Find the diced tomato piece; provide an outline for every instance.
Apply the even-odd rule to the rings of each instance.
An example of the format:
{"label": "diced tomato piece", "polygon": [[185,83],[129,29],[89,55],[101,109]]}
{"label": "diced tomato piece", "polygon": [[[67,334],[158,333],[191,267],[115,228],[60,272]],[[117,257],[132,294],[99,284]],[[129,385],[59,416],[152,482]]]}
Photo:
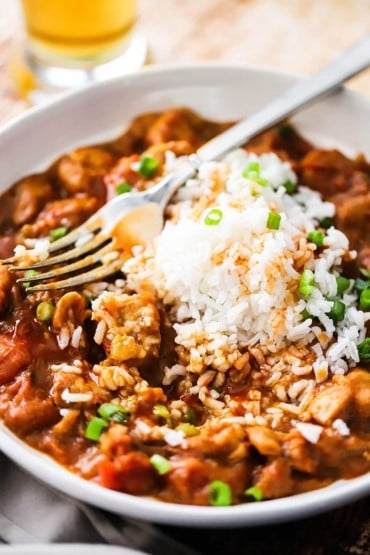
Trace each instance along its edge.
{"label": "diced tomato piece", "polygon": [[132,452],[117,458],[113,462],[108,459],[104,459],[99,465],[99,473],[101,485],[108,488],[136,495],[146,495],[152,493],[155,486],[156,477],[156,473],[154,468],[145,454],[140,452]]}
{"label": "diced tomato piece", "polygon": [[26,342],[21,339],[12,337],[6,334],[0,334],[0,385],[4,385],[12,380],[20,370],[26,366],[30,362],[31,354],[27,346]]}

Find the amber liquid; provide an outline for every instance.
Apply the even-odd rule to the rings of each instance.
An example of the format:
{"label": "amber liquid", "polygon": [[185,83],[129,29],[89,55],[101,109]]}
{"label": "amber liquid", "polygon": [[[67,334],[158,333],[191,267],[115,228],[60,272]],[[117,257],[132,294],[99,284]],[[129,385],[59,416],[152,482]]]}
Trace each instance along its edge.
{"label": "amber liquid", "polygon": [[137,4],[137,0],[22,0],[29,45],[34,55],[49,62],[99,63],[108,60],[118,54],[127,41],[135,21]]}

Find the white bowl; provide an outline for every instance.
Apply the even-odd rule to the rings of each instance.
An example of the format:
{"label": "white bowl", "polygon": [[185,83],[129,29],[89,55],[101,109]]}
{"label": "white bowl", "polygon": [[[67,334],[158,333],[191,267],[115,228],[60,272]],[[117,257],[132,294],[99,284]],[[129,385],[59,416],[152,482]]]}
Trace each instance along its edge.
{"label": "white bowl", "polygon": [[[45,169],[57,156],[75,147],[115,137],[136,114],[177,106],[189,106],[207,117],[221,120],[239,118],[252,112],[290,85],[298,78],[294,76],[240,66],[201,64],[195,66],[149,69],[138,74],[99,84],[61,97],[47,105],[33,109],[6,126],[0,133],[0,191],[4,190],[18,178],[36,170]],[[0,448],[15,462],[41,480],[64,493],[96,506],[127,516],[165,524],[215,527],[223,526],[258,525],[295,519],[328,510],[353,501],[370,493],[370,474],[346,481],[340,481],[324,489],[281,499],[223,508],[188,506],[164,503],[151,498],[136,497],[106,489],[73,475],[45,455],[29,447],[0,424]],[[336,147],[351,155],[362,152],[370,157],[370,101],[360,95],[344,90],[300,114],[293,120],[299,130],[318,145]]]}

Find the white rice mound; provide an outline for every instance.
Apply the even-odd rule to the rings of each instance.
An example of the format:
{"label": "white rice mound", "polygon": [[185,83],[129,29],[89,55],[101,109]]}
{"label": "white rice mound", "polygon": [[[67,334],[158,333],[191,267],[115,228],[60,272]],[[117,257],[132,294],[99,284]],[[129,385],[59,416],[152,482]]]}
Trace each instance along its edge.
{"label": "white rice mound", "polygon": [[[123,268],[129,287],[137,291],[150,288],[169,309],[176,334],[176,343],[203,361],[206,368],[218,367],[213,363],[220,353],[262,346],[270,353],[276,353],[293,345],[306,346],[314,354],[310,369],[318,382],[326,378],[329,372],[342,374],[359,362],[357,346],[366,336],[365,324],[370,315],[357,309],[357,295],[353,293],[354,281],[340,299],[346,306],[344,319],[337,324],[328,316],[337,295],[336,277],[341,273],[342,260],[354,258],[355,253],[349,251],[348,237],[333,227],[326,231],[323,248],[319,249],[307,239],[308,232],[318,228],[320,219],[335,216],[335,205],[323,201],[318,193],[302,186],[289,195],[283,185],[287,181],[296,184],[297,178],[289,164],[271,153],[258,156],[239,149],[230,153],[221,162],[203,163],[197,178],[190,180],[180,190],[169,209],[170,217],[160,235],[144,249],[137,246],[132,257]],[[310,269],[315,275],[315,291],[307,298],[299,293],[299,282],[304,269]],[[264,185],[242,176],[243,170],[251,162],[259,162],[260,177],[268,182]],[[204,218],[213,209],[221,210],[222,218],[218,225],[207,225]],[[282,216],[278,230],[266,227],[270,210]],[[310,316],[304,320],[305,309]]]}

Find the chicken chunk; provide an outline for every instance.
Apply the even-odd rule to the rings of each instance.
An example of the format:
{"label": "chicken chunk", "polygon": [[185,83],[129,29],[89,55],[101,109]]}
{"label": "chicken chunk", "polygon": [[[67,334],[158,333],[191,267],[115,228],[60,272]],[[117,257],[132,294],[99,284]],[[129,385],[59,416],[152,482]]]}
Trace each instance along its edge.
{"label": "chicken chunk", "polygon": [[346,191],[351,187],[353,176],[357,170],[357,165],[355,161],[349,159],[337,150],[325,150],[315,149],[309,151],[302,161],[299,170],[301,181],[307,186],[322,193],[326,199],[338,193]]}
{"label": "chicken chunk", "polygon": [[332,199],[336,206],[336,224],[347,236],[350,242],[352,248],[360,249],[364,246],[368,245],[368,240],[370,233],[370,186],[368,191],[357,194],[352,190],[347,193],[337,195]]}
{"label": "chicken chunk", "polygon": [[277,434],[272,430],[266,427],[258,426],[253,426],[248,429],[248,434],[250,443],[255,447],[260,454],[265,455],[279,455],[281,452],[281,445],[278,438]]}
{"label": "chicken chunk", "polygon": [[18,376],[14,382],[6,388],[5,393],[0,407],[2,416],[6,425],[17,433],[22,434],[26,434],[37,429],[41,429],[54,424],[60,419],[60,415],[51,398],[45,398],[42,392],[33,383],[30,374],[24,373]]}
{"label": "chicken chunk", "polygon": [[344,379],[351,389],[353,398],[354,409],[357,417],[364,422],[366,422],[370,425],[369,421],[370,417],[370,372],[361,368],[357,368],[349,373]]}
{"label": "chicken chunk", "polygon": [[317,451],[314,446],[305,440],[300,433],[295,430],[293,430],[289,435],[283,446],[285,456],[288,457],[290,463],[293,468],[299,471],[309,474],[313,474],[317,469],[319,462],[319,457]]}
{"label": "chicken chunk", "polygon": [[95,147],[87,147],[78,149],[65,156],[58,162],[57,169],[57,174],[58,178],[65,190],[73,194],[81,192],[90,193],[91,178],[97,176],[102,175],[114,164],[114,157],[107,151],[101,148]]}
{"label": "chicken chunk", "polygon": [[60,226],[64,226],[68,228],[73,228],[79,225],[95,212],[99,206],[99,200],[95,197],[81,197],[77,198],[69,198],[50,202],[45,206],[44,210],[40,212],[35,223],[31,225],[24,225],[21,230],[21,235],[28,237],[38,237],[49,233],[53,229]]}
{"label": "chicken chunk", "polygon": [[334,385],[327,387],[316,395],[309,405],[308,410],[314,420],[322,425],[330,425],[335,419],[344,417],[346,412],[350,409],[352,398],[352,393],[351,389],[348,385],[342,384],[344,385]]}
{"label": "chicken chunk", "polygon": [[188,448],[188,452],[201,453],[206,457],[215,457],[224,456],[231,462],[244,459],[248,453],[248,447],[244,430],[241,426],[233,425],[227,425],[224,423],[215,423],[201,428],[201,433],[193,437],[187,438]]}
{"label": "chicken chunk", "polygon": [[145,292],[131,295],[111,293],[107,292],[100,296],[94,304],[92,319],[98,322],[104,320],[107,330],[103,343],[107,356],[114,361],[123,362],[128,360],[143,361],[158,357],[161,339],[160,334],[160,316],[152,297],[149,293]]}
{"label": "chicken chunk", "polygon": [[149,128],[146,135],[146,140],[148,144],[155,144],[172,141],[182,140],[187,142],[194,146],[197,144],[198,139],[196,131],[196,128],[199,123],[199,116],[186,109],[172,109],[164,112]]}
{"label": "chicken chunk", "polygon": [[258,477],[255,484],[263,493],[264,498],[270,499],[283,497],[292,493],[293,483],[291,476],[291,468],[289,462],[282,458],[276,458],[265,466],[257,473]]}
{"label": "chicken chunk", "polygon": [[48,202],[52,200],[55,195],[52,185],[49,182],[46,176],[40,174],[27,177],[21,180],[16,187],[13,214],[13,221],[16,226],[20,226],[33,220],[44,206]]}

